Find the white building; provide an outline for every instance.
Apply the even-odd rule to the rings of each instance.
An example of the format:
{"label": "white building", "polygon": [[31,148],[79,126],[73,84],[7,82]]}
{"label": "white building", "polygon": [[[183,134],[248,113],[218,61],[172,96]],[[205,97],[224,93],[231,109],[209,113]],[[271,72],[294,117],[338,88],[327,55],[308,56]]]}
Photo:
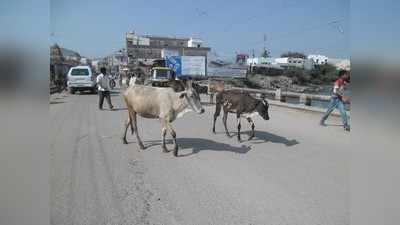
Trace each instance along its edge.
{"label": "white building", "polygon": [[255,57],[253,58],[249,58],[246,60],[246,64],[249,65],[254,65],[265,64],[269,65],[276,64],[275,59],[273,58],[256,57]]}
{"label": "white building", "polygon": [[134,45],[138,45],[149,46],[150,44],[150,38],[137,35],[132,31],[126,34],[126,39],[130,41]]}
{"label": "white building", "polygon": [[203,45],[203,41],[201,39],[197,38],[190,38],[188,41],[188,47],[190,47],[201,48]]}
{"label": "white building", "polygon": [[308,57],[306,58],[313,60],[314,63],[320,65],[329,63],[328,62],[329,58],[327,56],[321,55],[308,55]]}
{"label": "white building", "polygon": [[327,63],[336,67],[337,69],[350,70],[350,60],[348,59],[341,59],[335,58],[332,58],[328,59]]}
{"label": "white building", "polygon": [[295,67],[302,68],[304,67],[304,63],[306,60],[302,58],[283,57],[282,57],[280,58],[276,58],[275,61],[277,64],[283,67]]}

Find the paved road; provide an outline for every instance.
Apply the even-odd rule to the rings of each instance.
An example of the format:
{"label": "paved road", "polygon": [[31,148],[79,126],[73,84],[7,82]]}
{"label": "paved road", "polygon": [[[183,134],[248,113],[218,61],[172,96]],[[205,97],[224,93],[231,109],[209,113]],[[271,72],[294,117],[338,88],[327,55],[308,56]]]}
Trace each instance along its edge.
{"label": "paved road", "polygon": [[[144,152],[138,150],[134,136],[128,135],[129,145],[123,145],[120,139],[126,112],[117,93],[112,98],[119,111],[100,111],[96,109],[97,95],[80,95],[56,94],[51,97],[50,111],[51,122],[51,224],[97,225],[101,224],[164,225],[285,225],[338,225],[349,224],[348,177],[349,140],[351,136],[340,128],[338,118],[332,118],[329,122],[334,125],[320,128],[317,123],[321,114],[304,112],[271,106],[270,114],[271,120],[266,122],[256,118],[256,138],[251,141],[237,142],[236,138],[229,138],[224,135],[221,119],[217,122],[217,135],[211,133],[212,106],[205,106],[206,111],[204,115],[188,114],[173,123],[176,129],[180,146],[179,157],[175,158],[171,153],[162,153],[160,146],[161,133],[158,121],[143,119],[138,120],[140,132],[147,148]],[[234,132],[235,120],[231,114],[229,121],[230,130]],[[249,126],[243,122],[243,132],[249,131]]]}

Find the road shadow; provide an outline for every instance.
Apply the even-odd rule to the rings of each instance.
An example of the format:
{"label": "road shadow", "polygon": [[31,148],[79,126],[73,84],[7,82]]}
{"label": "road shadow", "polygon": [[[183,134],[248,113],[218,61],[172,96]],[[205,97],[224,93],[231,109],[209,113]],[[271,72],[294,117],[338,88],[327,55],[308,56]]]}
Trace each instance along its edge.
{"label": "road shadow", "polygon": [[[228,151],[241,154],[245,154],[251,150],[251,146],[242,145],[238,147],[223,143],[217,142],[212,140],[200,138],[177,138],[177,143],[179,147],[179,150],[192,149],[192,152],[184,154],[178,153],[178,157],[184,157],[192,155],[204,150],[219,151]],[[160,146],[161,150],[161,139],[156,141],[144,141],[145,149],[156,146]],[[168,149],[171,150],[172,140],[168,139],[166,142]],[[127,143],[137,143],[133,141]]]}
{"label": "road shadow", "polygon": [[[269,142],[275,143],[282,144],[289,147],[299,144],[298,140],[293,139],[289,139],[285,137],[273,134],[268,132],[255,130],[255,137],[251,140],[250,141],[251,144],[259,144]],[[252,131],[242,131],[241,134],[242,142],[247,142],[247,136],[250,136],[251,132]],[[237,132],[231,131],[230,133],[231,137],[230,138],[237,136]],[[225,136],[225,132],[216,132],[216,134],[224,134]],[[246,135],[246,136],[242,136],[245,135]]]}
{"label": "road shadow", "polygon": [[60,104],[65,103],[65,101],[50,101],[50,104]]}
{"label": "road shadow", "polygon": [[335,126],[339,127],[344,125],[342,124],[332,124],[326,123],[326,124],[327,127],[331,126],[335,127]]}
{"label": "road shadow", "polygon": [[111,111],[124,111],[128,109],[125,107],[121,107],[119,108],[115,108]]}
{"label": "road shadow", "polygon": [[212,140],[200,138],[177,138],[177,142],[181,150],[186,149],[192,149],[191,153],[184,154],[180,154],[177,156],[182,157],[189,156],[197,153],[204,150],[219,151],[228,151],[241,154],[244,154],[251,150],[251,146],[242,145],[239,147],[234,146],[224,143],[217,142]]}
{"label": "road shadow", "polygon": [[[285,137],[273,134],[268,132],[262,131],[257,131],[256,129],[255,134],[255,136],[251,141],[253,144],[269,142],[280,144],[285,144],[283,145],[290,147],[299,144],[299,142],[295,139],[289,139]],[[250,131],[246,131],[248,132],[242,132],[248,135],[250,135]],[[254,141],[258,141],[259,142],[254,142]]]}

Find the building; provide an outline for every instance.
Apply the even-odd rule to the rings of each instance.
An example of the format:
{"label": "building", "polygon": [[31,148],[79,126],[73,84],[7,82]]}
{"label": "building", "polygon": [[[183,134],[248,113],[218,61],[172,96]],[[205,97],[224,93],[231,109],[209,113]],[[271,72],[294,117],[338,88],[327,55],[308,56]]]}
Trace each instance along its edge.
{"label": "building", "polygon": [[204,44],[202,40],[198,38],[188,38],[166,37],[157,36],[149,35],[138,35],[133,32],[126,33],[126,46],[129,64],[134,61],[138,62],[151,60],[162,59],[168,56],[203,56],[207,59],[207,55],[210,50],[210,47],[204,47]]}
{"label": "building", "polygon": [[264,64],[269,65],[278,64],[275,62],[275,58],[269,58],[259,57],[256,57],[252,58],[247,58],[246,62],[248,66],[257,65]]}
{"label": "building", "polygon": [[52,85],[56,84],[57,85],[66,85],[67,75],[68,72],[71,67],[79,65],[81,57],[80,57],[79,53],[76,52],[65,48],[60,47],[58,44],[53,44],[55,45],[50,46],[50,84]]}
{"label": "building", "polygon": [[290,57],[272,58],[256,57],[254,58],[248,58],[247,61],[247,65],[252,66],[268,65],[273,67],[277,69],[280,67],[285,69],[290,68],[299,68],[309,70],[313,69],[315,64],[314,64],[313,60],[309,59],[297,58]]}
{"label": "building", "polygon": [[314,61],[311,59],[296,58],[290,57],[283,57],[279,58],[276,58],[274,62],[284,68],[299,68],[309,70],[313,69],[315,64],[314,65]]}
{"label": "building", "polygon": [[236,63],[241,65],[246,64],[247,64],[247,60],[249,57],[249,55],[247,54],[237,54],[236,57]]}
{"label": "building", "polygon": [[327,64],[329,59],[327,56],[321,55],[308,55],[307,58],[308,59],[314,60],[313,61],[316,65],[320,65]]}
{"label": "building", "polygon": [[61,52],[65,60],[69,62],[71,64],[78,65],[80,64],[81,56],[79,53],[69,49],[63,48],[61,48]]}
{"label": "building", "polygon": [[329,64],[334,66],[339,70],[341,69],[346,70],[350,70],[350,60],[348,59],[331,58],[330,58],[329,58],[327,62]]}
{"label": "building", "polygon": [[81,57],[80,61],[80,65],[87,65],[91,66],[92,64],[92,60],[86,57]]}

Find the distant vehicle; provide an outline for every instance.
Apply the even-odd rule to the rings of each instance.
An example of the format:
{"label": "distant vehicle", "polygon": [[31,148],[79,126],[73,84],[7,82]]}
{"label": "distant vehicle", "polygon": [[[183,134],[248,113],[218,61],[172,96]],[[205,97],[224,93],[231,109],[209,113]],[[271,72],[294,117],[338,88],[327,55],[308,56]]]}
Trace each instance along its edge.
{"label": "distant vehicle", "polygon": [[97,91],[96,78],[91,69],[89,66],[78,66],[70,68],[67,77],[68,80],[67,85],[70,93],[73,94],[77,91],[91,91],[92,93],[96,93]]}
{"label": "distant vehicle", "polygon": [[114,73],[114,75],[111,75],[110,78],[109,84],[111,89],[114,89],[116,86],[116,82],[114,81],[118,78],[117,77]]}
{"label": "distant vehicle", "polygon": [[150,81],[152,86],[161,87],[166,87],[168,86],[168,82],[171,78],[173,75],[173,71],[168,67],[153,67],[151,70],[151,76]]}

